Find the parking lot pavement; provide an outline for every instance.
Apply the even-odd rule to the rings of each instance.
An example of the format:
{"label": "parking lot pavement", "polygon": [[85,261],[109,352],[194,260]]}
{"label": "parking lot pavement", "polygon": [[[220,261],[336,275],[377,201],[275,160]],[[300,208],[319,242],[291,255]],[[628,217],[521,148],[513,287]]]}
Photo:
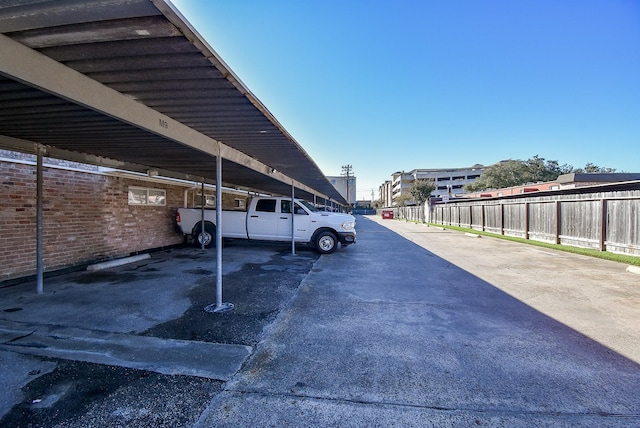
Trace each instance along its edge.
{"label": "parking lot pavement", "polygon": [[[460,233],[394,222],[358,217],[358,244],[319,259],[303,281],[293,301],[278,316],[241,371],[216,395],[196,426],[562,426],[617,427],[640,426],[640,370],[633,348],[638,339],[638,278],[625,272],[625,267],[499,240],[471,238]],[[620,336],[619,351],[597,339],[601,321],[617,331],[609,336]],[[528,270],[542,262],[540,269]]]}
{"label": "parking lot pavement", "polygon": [[[288,246],[237,242],[224,248],[224,301],[236,304],[233,311],[214,315],[202,309],[214,301],[215,253],[186,247],[154,254],[147,260],[98,272],[78,272],[46,280],[44,296],[36,296],[34,283],[0,289],[0,370],[0,426],[67,427],[84,426],[171,427],[248,426],[553,426],[621,427],[640,426],[640,368],[638,359],[640,315],[639,276],[626,272],[623,265],[487,238],[471,238],[464,234],[420,225],[359,216],[358,243],[321,257],[304,247],[291,256]],[[142,344],[151,344],[146,363],[157,363],[158,347],[184,344],[200,349],[216,343],[246,351],[240,371],[220,375],[186,371],[193,364],[217,364],[213,351],[188,355],[180,370],[170,374],[157,367],[118,362],[119,354],[108,349],[110,343],[129,361]],[[95,360],[75,357],[81,342],[87,342]],[[66,356],[46,354],[48,347],[66,351]],[[14,352],[19,345],[26,353]]]}

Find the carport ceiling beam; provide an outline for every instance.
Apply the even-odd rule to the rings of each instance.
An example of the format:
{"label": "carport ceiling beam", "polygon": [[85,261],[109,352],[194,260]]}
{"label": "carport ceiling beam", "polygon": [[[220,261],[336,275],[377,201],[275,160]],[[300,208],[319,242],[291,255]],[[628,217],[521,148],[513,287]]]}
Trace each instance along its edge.
{"label": "carport ceiling beam", "polygon": [[[121,121],[154,134],[158,135],[214,157],[217,153],[217,141],[92,79],[42,54],[0,34],[0,73],[8,77]],[[318,192],[259,161],[223,143],[221,153],[222,158],[239,164],[284,183],[294,182],[296,187],[312,194],[318,194]]]}
{"label": "carport ceiling beam", "polygon": [[[40,147],[45,151],[44,155],[48,157],[87,164],[139,173],[146,173],[151,169],[156,169],[162,177],[166,177],[189,182],[200,182],[204,180],[201,176],[194,174],[186,174],[159,168],[152,166],[121,161],[91,154],[74,152],[49,146],[44,146],[34,141],[26,140],[8,136],[0,135],[0,149],[2,149],[36,155]],[[204,179],[205,183],[213,185],[216,181],[213,179]],[[223,181],[222,186],[233,187],[231,183],[224,183]]]}

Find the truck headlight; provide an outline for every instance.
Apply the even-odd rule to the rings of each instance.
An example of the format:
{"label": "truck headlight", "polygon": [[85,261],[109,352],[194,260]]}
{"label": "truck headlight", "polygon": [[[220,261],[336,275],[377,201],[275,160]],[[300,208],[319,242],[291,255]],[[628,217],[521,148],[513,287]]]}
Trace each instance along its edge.
{"label": "truck headlight", "polygon": [[355,221],[345,221],[347,222],[343,222],[341,226],[343,230],[354,230],[355,228]]}

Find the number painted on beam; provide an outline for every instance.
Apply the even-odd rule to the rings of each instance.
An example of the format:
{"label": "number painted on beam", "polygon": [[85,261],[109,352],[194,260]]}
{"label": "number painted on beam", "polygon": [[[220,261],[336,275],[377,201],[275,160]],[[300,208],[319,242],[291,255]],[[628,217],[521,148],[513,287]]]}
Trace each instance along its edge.
{"label": "number painted on beam", "polygon": [[159,119],[159,123],[160,127],[167,129],[168,129],[169,125],[167,121],[162,119]]}

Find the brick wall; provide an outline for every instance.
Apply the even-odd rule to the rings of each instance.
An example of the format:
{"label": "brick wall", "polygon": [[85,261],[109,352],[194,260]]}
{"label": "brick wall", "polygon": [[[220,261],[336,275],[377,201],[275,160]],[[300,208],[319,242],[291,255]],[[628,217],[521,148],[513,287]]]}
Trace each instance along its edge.
{"label": "brick wall", "polygon": [[[249,197],[245,194],[222,192],[222,209],[232,211],[246,211],[247,209]],[[197,188],[192,188],[187,191],[187,207],[192,208],[198,208],[201,207],[195,203],[200,200],[201,189]],[[209,189],[205,189],[205,194],[208,201],[215,200],[215,191]],[[244,207],[236,207],[236,200],[240,200],[244,201]],[[213,209],[213,206],[209,206],[208,209]],[[182,204],[184,204],[183,200]]]}
{"label": "brick wall", "polygon": [[[54,168],[44,166],[43,171],[43,214],[44,258],[45,271],[51,271],[100,260],[123,256],[136,252],[181,243],[183,238],[174,229],[175,209],[183,204],[183,187],[142,181],[128,178]],[[36,274],[36,165],[0,160],[0,281]],[[165,189],[166,193],[166,206],[141,206],[128,204],[128,186]]]}

